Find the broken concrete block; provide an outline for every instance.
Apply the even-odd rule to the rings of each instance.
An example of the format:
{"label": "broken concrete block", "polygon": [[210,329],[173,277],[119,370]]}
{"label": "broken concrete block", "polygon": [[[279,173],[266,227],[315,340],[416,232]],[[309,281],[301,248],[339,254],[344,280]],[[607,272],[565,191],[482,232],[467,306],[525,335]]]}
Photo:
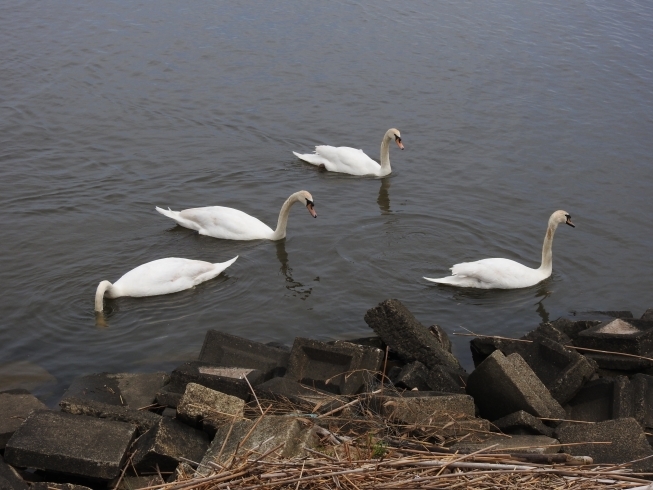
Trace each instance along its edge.
{"label": "broken concrete block", "polygon": [[312,413],[324,413],[344,404],[347,401],[331,393],[307,386],[286,377],[281,378],[274,378],[259,385],[256,389],[256,393],[262,405],[268,405],[262,401],[266,400],[281,405],[282,408],[287,406],[288,402],[292,403],[294,409]]}
{"label": "broken concrete block", "polygon": [[359,393],[364,388],[369,378],[373,378],[376,372],[381,369],[384,356],[384,352],[378,349],[336,340],[334,344],[297,337],[291,351],[286,378],[333,393],[347,395]]}
{"label": "broken concrete block", "polygon": [[157,404],[168,407],[176,408],[180,400],[183,395],[183,390],[185,390],[185,385],[182,384],[178,389],[182,392],[170,391],[169,392],[170,388],[174,388],[174,385],[168,384],[160,389],[155,396],[155,400]]}
{"label": "broken concrete block", "polygon": [[[565,318],[560,318],[552,322],[548,322],[549,326],[554,329],[570,338],[572,341],[576,339],[581,331],[583,331],[593,327],[601,323],[601,320],[572,320]],[[549,336],[553,340],[557,340],[554,338]],[[557,341],[564,344],[564,342]]]}
{"label": "broken concrete block", "polygon": [[13,434],[33,410],[44,409],[48,407],[28,392],[26,393],[18,392],[20,393],[0,393],[0,450],[4,449],[7,442]]}
{"label": "broken concrete block", "polygon": [[[634,418],[623,418],[615,420],[610,420],[593,424],[565,424],[557,429],[556,434],[561,443],[570,445],[565,447],[565,452],[574,455],[590,456],[595,464],[619,464],[649,457],[632,465],[633,471],[653,472],[653,460],[649,458],[653,455],[653,451],[647,440],[643,430]],[[591,444],[596,442],[610,442],[610,444]]]}
{"label": "broken concrete block", "polygon": [[588,382],[566,406],[567,414],[567,419],[591,422],[596,422],[633,416],[632,387],[627,377],[621,376],[614,378],[603,378]]}
{"label": "broken concrete block", "polygon": [[646,321],[653,321],[653,308],[648,308],[641,317],[640,319]]}
{"label": "broken concrete block", "polygon": [[490,432],[490,423],[486,419],[475,418],[475,409],[474,400],[469,395],[455,394],[431,394],[431,396],[419,396],[420,392],[409,392],[399,396],[374,395],[369,399],[369,407],[386,419],[409,425],[423,425],[435,430],[442,437],[458,437],[473,432]]}
{"label": "broken concrete block", "polygon": [[607,322],[603,322],[596,326],[580,332],[574,343],[576,346],[600,350],[633,354],[646,356],[649,352],[653,351],[653,321],[617,318]]}
{"label": "broken concrete block", "polygon": [[166,391],[184,393],[188,383],[192,382],[242,399],[247,401],[251,393],[247,380],[253,388],[264,381],[264,375],[262,371],[256,369],[235,367],[226,367],[216,366],[202,362],[195,361],[182,364],[171,373],[171,382],[166,386]]}
{"label": "broken concrete block", "polygon": [[482,416],[491,420],[497,419],[519,410],[523,410],[538,417],[557,418],[565,418],[565,411],[553,397],[525,361],[516,353],[506,357],[499,351],[495,351],[483,361],[469,377],[467,385],[467,393],[473,396]]}
{"label": "broken concrete block", "polygon": [[215,330],[208,330],[198,360],[204,362],[218,366],[256,369],[262,372],[265,379],[285,375],[289,354],[287,350],[256,342]]}
{"label": "broken concrete block", "polygon": [[540,435],[551,437],[555,434],[553,429],[545,425],[539,419],[520,409],[520,411],[513,413],[492,422],[492,425],[504,433],[508,434],[525,435],[529,434]]}
{"label": "broken concrete block", "polygon": [[32,413],[16,432],[8,442],[5,451],[5,461],[12,465],[68,473],[82,477],[109,480],[118,476],[130,445],[136,434],[136,427],[130,424],[109,420],[44,410],[39,410]]}
{"label": "broken concrete block", "polygon": [[444,350],[452,354],[452,345],[450,340],[445,330],[441,326],[434,324],[428,327],[429,332],[435,337],[437,341]]}
{"label": "broken concrete block", "polygon": [[480,443],[470,443],[465,441],[457,443],[451,446],[450,449],[468,454],[496,444],[498,446],[487,452],[487,454],[491,454],[492,452],[509,453],[551,454],[556,453],[560,450],[560,441],[556,439],[542,435],[514,435],[509,438],[502,436],[493,436]]}
{"label": "broken concrete block", "polygon": [[525,349],[527,344],[517,339],[500,339],[493,337],[484,337],[483,336],[473,338],[470,342],[470,348],[475,367],[477,367],[490,355],[495,351],[498,350],[507,355],[517,352],[521,352],[521,350]]}
{"label": "broken concrete block", "polygon": [[412,363],[407,364],[400,370],[396,376],[390,378],[395,386],[411,390],[416,389],[420,391],[436,391],[448,393],[464,393],[464,385],[467,378],[466,373],[450,370],[443,366],[437,366],[433,369],[429,369],[417,360]]}
{"label": "broken concrete block", "polygon": [[[386,345],[380,337],[376,336],[372,336],[370,337],[359,338],[353,339],[345,339],[345,341],[351,343],[364,346],[373,347],[381,350],[385,352]],[[333,341],[328,343],[334,343]]]}
{"label": "broken concrete block", "polygon": [[528,344],[526,348],[521,350],[520,354],[548,389],[553,397],[562,405],[574,397],[581,387],[593,377],[598,367],[595,363],[577,352],[547,338],[540,337],[539,339]]}
{"label": "broken concrete block", "polygon": [[193,461],[200,461],[209,446],[208,438],[205,433],[188,426],[176,420],[162,417],[158,424],[146,433],[137,441],[132,462],[138,471],[156,471],[157,466],[162,471],[174,471],[176,467],[183,458]]}
{"label": "broken concrete block", "polygon": [[420,323],[404,305],[397,300],[389,299],[381,303],[377,306],[367,311],[365,321],[379,336],[388,346],[399,354],[405,362],[419,361],[432,370],[437,366],[442,366],[454,371],[465,372],[456,358],[444,348],[439,339]]}
{"label": "broken concrete block", "polygon": [[75,398],[79,400],[91,400],[108,404],[126,406],[136,409],[151,405],[155,400],[155,396],[158,390],[167,383],[169,378],[166,373],[144,373],[140,374],[126,373],[97,373],[76,378],[63,395],[62,400],[69,398]]}
{"label": "broken concrete block", "polygon": [[211,461],[223,464],[231,460],[237,450],[239,455],[245,454],[249,451],[253,451],[254,457],[283,444],[278,453],[283,458],[290,458],[302,455],[305,447],[313,447],[316,441],[313,428],[306,427],[294,417],[288,416],[265,416],[260,421],[242,420],[233,425],[225,426],[219,429],[209,449],[204,456],[197,470],[198,474],[205,476],[212,471]]}
{"label": "broken concrete block", "polygon": [[633,400],[633,416],[644,428],[653,428],[653,376],[641,374],[637,374],[629,380],[632,386]]}
{"label": "broken concrete block", "polygon": [[190,425],[204,430],[213,438],[217,428],[226,423],[239,420],[243,418],[245,402],[240,398],[225,394],[194,383],[189,383],[177,407],[177,418]]}
{"label": "broken concrete block", "polygon": [[28,490],[28,485],[13,468],[6,464],[0,455],[0,490]]}
{"label": "broken concrete block", "polygon": [[125,406],[118,406],[87,399],[78,399],[74,397],[67,397],[60,402],[61,411],[75,415],[82,415],[95,417],[129,423],[138,427],[138,435],[142,434],[157,424],[161,417],[160,415],[147,411],[142,411],[129,408]]}

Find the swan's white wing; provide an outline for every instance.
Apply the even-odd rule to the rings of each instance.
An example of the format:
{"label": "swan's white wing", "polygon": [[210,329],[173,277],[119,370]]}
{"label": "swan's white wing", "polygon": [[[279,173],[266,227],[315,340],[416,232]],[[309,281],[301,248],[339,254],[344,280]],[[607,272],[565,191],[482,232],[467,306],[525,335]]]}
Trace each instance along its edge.
{"label": "swan's white wing", "polygon": [[128,272],[115,282],[114,286],[122,296],[130,296],[137,297],[158,295],[171,293],[184,290],[195,286],[197,278],[212,273],[215,269],[215,265],[208,262],[178,258],[164,258],[144,264]]}
{"label": "swan's white wing", "polygon": [[460,263],[452,266],[452,276],[439,279],[427,279],[431,281],[463,287],[472,287],[488,289],[508,289],[528,287],[538,283],[546,277],[539,270],[529,268],[517,262],[503,258],[492,258],[471,262]]}
{"label": "swan's white wing", "polygon": [[349,174],[352,175],[378,175],[380,172],[380,165],[364,153],[362,150],[348,147],[335,147],[326,145],[316,146],[315,154],[300,154],[293,152],[297,157],[309,163],[316,165],[323,165],[329,171]]}
{"label": "swan's white wing", "polygon": [[378,174],[380,170],[380,165],[365,154],[362,150],[348,147],[336,147],[324,145],[322,146],[317,146],[315,152],[326,161],[325,166],[327,170],[354,175],[365,175]]}
{"label": "swan's white wing", "polygon": [[517,288],[532,286],[543,279],[536,269],[532,269],[512,260],[501,258],[491,258],[477,261],[457,264],[451,268],[453,276],[461,276],[470,277],[475,279],[491,288],[502,288],[506,289]]}
{"label": "swan's white wing", "polygon": [[180,218],[195,223],[200,234],[211,236],[217,238],[240,240],[249,240],[270,238],[274,232],[271,228],[256,218],[236,209],[218,206],[211,207],[194,208],[181,211],[179,214]]}

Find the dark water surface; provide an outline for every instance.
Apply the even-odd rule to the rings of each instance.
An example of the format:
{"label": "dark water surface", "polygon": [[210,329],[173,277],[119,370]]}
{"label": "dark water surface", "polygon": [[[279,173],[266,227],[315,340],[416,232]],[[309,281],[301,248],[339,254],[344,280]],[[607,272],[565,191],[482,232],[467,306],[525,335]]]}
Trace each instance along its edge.
{"label": "dark water surface", "polygon": [[[438,323],[447,330],[519,336],[542,321],[588,309],[631,309],[636,316],[653,305],[653,174],[653,6],[649,1],[472,1],[193,2],[155,1],[21,2],[10,0],[0,4],[0,198],[0,387],[20,385],[21,375],[52,403],[73,378],[84,373],[167,370],[198,354],[206,329],[214,328],[260,341],[292,342],[295,336],[329,339],[370,335],[363,318],[365,311],[387,297],[400,298],[424,324]],[[176,295],[108,301],[107,328],[96,326],[92,298],[100,279],[116,280],[131,268],[169,255],[220,262],[237,255],[240,259],[217,279]],[[455,262],[500,256],[538,267],[547,219],[556,208],[570,212],[577,228],[561,227],[555,237],[553,277],[536,287],[511,291],[458,290],[430,285],[421,278],[444,276]],[[300,205],[292,209],[286,241],[227,242],[195,234],[153,211],[156,205],[178,208],[225,204],[255,215],[273,227],[284,198],[302,188],[312,192],[319,217],[315,221]],[[381,136],[390,126],[401,129],[406,151],[391,148],[392,176],[381,180],[322,173],[296,159],[290,151],[310,152],[315,144],[354,145],[378,160]],[[472,369],[467,337],[453,337],[455,354]]]}

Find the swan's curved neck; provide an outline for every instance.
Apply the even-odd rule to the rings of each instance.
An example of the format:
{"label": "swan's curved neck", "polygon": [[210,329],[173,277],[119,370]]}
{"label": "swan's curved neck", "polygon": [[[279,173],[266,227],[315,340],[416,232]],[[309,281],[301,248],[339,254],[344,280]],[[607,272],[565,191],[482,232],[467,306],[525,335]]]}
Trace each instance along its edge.
{"label": "swan's curved neck", "polygon": [[286,234],[287,223],[291,206],[297,201],[297,196],[301,193],[297,192],[290,196],[284,203],[281,208],[278,219],[277,226],[274,232],[272,239],[277,240],[285,238]]}
{"label": "swan's curved neck", "polygon": [[547,230],[543,244],[542,253],[542,261],[539,270],[546,273],[550,275],[552,271],[552,244],[554,235],[558,225],[558,223],[553,223],[549,222]]}
{"label": "swan's curved neck", "polygon": [[106,280],[100,282],[97,289],[95,297],[95,311],[99,312],[103,312],[103,300],[106,290],[112,287],[112,283]]}
{"label": "swan's curved neck", "polygon": [[380,172],[380,176],[388,175],[391,171],[389,151],[390,150],[389,146],[392,139],[388,134],[385,134],[381,144],[380,153],[380,165],[381,167]]}

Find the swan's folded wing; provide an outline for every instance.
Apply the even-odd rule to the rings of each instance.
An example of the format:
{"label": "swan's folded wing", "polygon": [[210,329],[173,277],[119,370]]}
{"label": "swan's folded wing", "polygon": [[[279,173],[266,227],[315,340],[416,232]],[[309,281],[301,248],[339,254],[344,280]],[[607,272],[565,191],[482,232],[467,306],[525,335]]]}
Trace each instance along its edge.
{"label": "swan's folded wing", "polygon": [[316,146],[316,154],[320,155],[326,161],[325,166],[327,170],[332,171],[357,175],[376,174],[380,168],[380,165],[365,154],[362,150],[348,147]]}
{"label": "swan's folded wing", "polygon": [[515,287],[515,283],[520,283],[535,271],[517,262],[503,258],[490,258],[472,262],[465,262],[454,265],[451,269],[454,276],[467,277],[473,278],[487,285],[498,288],[505,287]]}

